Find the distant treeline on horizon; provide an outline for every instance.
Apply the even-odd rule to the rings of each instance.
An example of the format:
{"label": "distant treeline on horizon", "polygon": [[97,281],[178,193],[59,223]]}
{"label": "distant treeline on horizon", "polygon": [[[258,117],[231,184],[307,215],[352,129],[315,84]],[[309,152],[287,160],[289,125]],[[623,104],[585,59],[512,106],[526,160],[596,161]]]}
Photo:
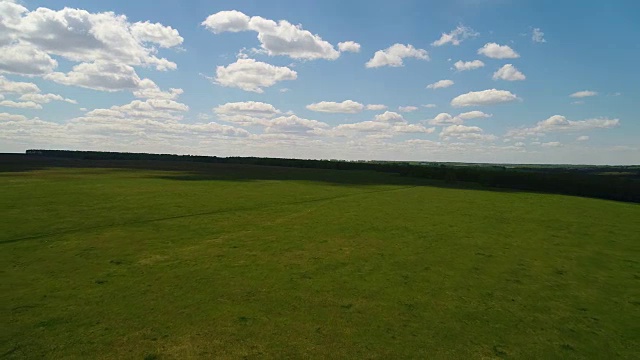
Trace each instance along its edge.
{"label": "distant treeline on horizon", "polygon": [[54,150],[34,149],[25,151],[27,155],[31,155],[58,158],[90,160],[180,161],[210,163],[237,164],[342,170],[365,170],[398,174],[404,176],[440,180],[452,183],[457,181],[477,183],[483,186],[581,196],[640,203],[640,166],[548,166],[472,164],[462,164],[423,162],[357,161],[245,157],[226,157],[189,155],[86,151]]}

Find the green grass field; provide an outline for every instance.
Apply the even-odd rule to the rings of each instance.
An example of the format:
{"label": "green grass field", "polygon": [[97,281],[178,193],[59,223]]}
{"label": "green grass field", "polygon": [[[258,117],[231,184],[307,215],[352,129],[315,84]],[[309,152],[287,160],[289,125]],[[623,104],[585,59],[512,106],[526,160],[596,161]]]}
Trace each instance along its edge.
{"label": "green grass field", "polygon": [[455,187],[378,173],[198,164],[140,164],[112,161],[101,168],[75,162],[73,167],[26,166],[16,159],[0,163],[0,358],[185,359],[193,358],[444,359],[593,359],[640,359],[640,205],[566,196]]}

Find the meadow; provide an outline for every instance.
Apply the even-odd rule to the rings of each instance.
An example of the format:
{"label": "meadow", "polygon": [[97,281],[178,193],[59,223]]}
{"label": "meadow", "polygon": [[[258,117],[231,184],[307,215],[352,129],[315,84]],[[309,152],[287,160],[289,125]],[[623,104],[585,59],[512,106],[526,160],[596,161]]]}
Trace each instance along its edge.
{"label": "meadow", "polygon": [[462,184],[451,184],[367,171],[345,171],[224,164],[118,161],[29,161],[18,155],[3,155],[0,164],[0,358],[178,359],[200,358],[259,359],[481,359],[504,358],[531,359],[640,359],[640,204],[558,195],[494,189]]}

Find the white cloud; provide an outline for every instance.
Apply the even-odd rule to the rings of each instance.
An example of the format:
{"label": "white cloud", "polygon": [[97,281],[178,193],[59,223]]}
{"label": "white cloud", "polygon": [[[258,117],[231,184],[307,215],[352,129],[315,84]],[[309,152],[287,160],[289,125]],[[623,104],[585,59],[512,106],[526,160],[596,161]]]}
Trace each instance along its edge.
{"label": "white cloud", "polygon": [[345,131],[368,132],[375,132],[382,131],[390,129],[390,125],[382,122],[372,121],[365,121],[351,124],[341,124],[335,127],[334,131],[338,132]]}
{"label": "white cloud", "polygon": [[382,104],[369,104],[365,106],[367,110],[378,111],[386,110],[387,108],[387,106]]}
{"label": "white cloud", "polygon": [[487,118],[492,116],[491,114],[487,114],[481,111],[469,111],[471,112],[466,112],[453,116],[447,113],[441,113],[437,115],[432,119],[427,121],[431,125],[440,125],[461,124],[467,120],[478,118]]}
{"label": "white cloud", "polygon": [[610,119],[606,118],[592,119],[577,121],[568,120],[566,117],[559,115],[554,115],[545,120],[538,122],[534,127],[526,128],[513,129],[507,132],[507,137],[515,137],[522,138],[530,136],[541,136],[547,133],[554,132],[577,132],[595,129],[601,129],[617,127],[619,124],[619,119]]}
{"label": "white cloud", "polygon": [[458,117],[455,117],[447,113],[440,113],[437,115],[432,119],[428,120],[429,125],[443,125],[456,124],[460,124],[464,121]]}
{"label": "white cloud", "polygon": [[288,88],[282,88],[278,90],[280,91],[279,92],[283,93],[288,92],[291,90]]}
{"label": "white cloud", "polygon": [[540,28],[534,28],[532,32],[532,41],[538,43],[545,43],[546,41],[544,38],[544,34],[541,30]]}
{"label": "white cloud", "polygon": [[478,36],[479,34],[472,29],[463,25],[459,25],[456,29],[453,30],[449,33],[442,33],[441,38],[435,41],[430,45],[435,46],[441,46],[450,43],[456,46],[458,45],[465,39]]}
{"label": "white cloud", "polygon": [[356,53],[360,52],[361,46],[359,43],[351,41],[347,41],[345,42],[339,42],[338,44],[338,48],[340,52],[351,52]]}
{"label": "white cloud", "polygon": [[276,108],[272,105],[267,103],[251,101],[247,101],[245,102],[235,102],[223,104],[213,108],[213,111],[217,116],[221,120],[238,124],[243,126],[254,125],[261,125],[266,126],[269,119],[281,114],[281,111]]}
{"label": "white cloud", "polygon": [[364,109],[364,105],[360,103],[350,100],[346,100],[340,103],[336,102],[331,102],[323,101],[318,103],[314,103],[306,106],[306,108],[312,111],[318,112],[335,113],[351,113],[351,114],[360,112]]}
{"label": "white cloud", "polygon": [[428,85],[427,88],[430,89],[435,89],[446,88],[451,86],[455,84],[454,83],[452,80],[445,79],[447,80],[441,80],[434,83]]}
{"label": "white cloud", "polygon": [[343,135],[351,133],[362,133],[375,134],[376,138],[381,139],[388,138],[401,133],[431,133],[435,131],[435,128],[427,128],[418,124],[411,124],[406,121],[401,114],[394,112],[387,111],[382,114],[376,115],[372,121],[366,121],[348,124],[341,124],[333,128],[330,133],[339,135]]}
{"label": "white cloud", "polygon": [[492,114],[488,114],[481,111],[475,111],[465,112],[458,115],[457,117],[458,117],[463,120],[468,120],[478,118],[487,118],[492,117]]}
{"label": "white cloud", "polygon": [[141,80],[136,73],[133,67],[122,63],[115,63],[98,60],[92,63],[82,63],[73,67],[72,71],[65,74],[58,72],[48,74],[43,78],[65,85],[72,85],[97,90],[110,92],[124,90],[133,90],[137,89]]}
{"label": "white cloud", "polygon": [[323,129],[329,127],[326,123],[318,121],[301,118],[295,115],[288,116],[283,116],[275,118],[266,122],[265,133],[292,133],[301,134],[305,133],[312,134],[312,131],[319,129]]}
{"label": "white cloud", "polygon": [[439,136],[441,139],[446,140],[453,138],[460,140],[471,140],[490,141],[494,141],[498,138],[493,135],[488,135],[483,133],[483,129],[479,127],[475,126],[468,126],[456,124],[457,125],[451,125],[443,128]]}
{"label": "white cloud", "polygon": [[29,76],[33,76],[46,74],[52,72],[58,65],[57,61],[53,59],[45,52],[31,45],[21,42],[1,47],[0,48],[0,73],[11,73]]}
{"label": "white cloud", "polygon": [[461,61],[457,61],[454,65],[455,69],[458,71],[465,71],[477,69],[485,66],[485,65],[482,61],[478,60],[474,60],[472,61],[465,62]]}
{"label": "white cloud", "polygon": [[159,23],[151,23],[147,21],[145,22],[139,22],[132,24],[130,28],[132,34],[140,43],[145,42],[151,42],[159,44],[162,48],[169,48],[177,46],[183,43],[184,38],[180,36],[178,31],[169,26],[165,26]]}
{"label": "white cloud", "polygon": [[238,32],[250,30],[249,25],[251,18],[240,11],[232,10],[230,11],[222,11],[211,15],[200,25],[203,25],[216,34],[224,32]]}
{"label": "white cloud", "polygon": [[396,112],[387,111],[382,114],[379,114],[374,117],[374,121],[378,122],[389,123],[405,123],[406,121],[401,114],[396,113]]}
{"label": "white cloud", "polygon": [[143,79],[138,82],[138,88],[133,91],[133,95],[139,98],[150,99],[165,99],[174,100],[178,98],[184,91],[178,88],[170,88],[169,91],[162,91],[152,80],[148,79]]}
{"label": "white cloud", "polygon": [[493,74],[493,79],[496,80],[500,79],[510,81],[518,81],[525,80],[526,76],[511,64],[506,64],[498,70]]}
{"label": "white cloud", "polygon": [[431,133],[435,131],[435,128],[427,128],[418,124],[410,124],[398,113],[388,111],[384,113],[376,115],[372,121],[366,121],[349,124],[341,124],[332,129],[332,134],[344,134],[353,132],[360,133],[376,133],[376,138],[386,138],[391,137],[397,134],[406,133]]}
{"label": "white cloud", "polygon": [[541,143],[540,146],[545,147],[562,147],[562,144],[560,142],[554,141],[556,142],[551,142]]}
{"label": "white cloud", "polygon": [[333,60],[339,57],[340,53],[328,42],[323,40],[320,36],[303,29],[301,25],[294,25],[285,20],[275,21],[256,16],[250,17],[239,11],[234,10],[230,11],[222,11],[211,15],[201,24],[215,34],[227,32],[254,31],[258,33],[258,38],[264,51],[271,56],[278,55],[285,55],[295,59],[326,59]]}
{"label": "white cloud", "polygon": [[237,59],[237,61],[227,66],[218,66],[216,69],[216,75],[215,82],[220,85],[227,87],[235,87],[247,91],[262,93],[264,87],[270,87],[281,81],[290,80],[295,80],[297,77],[297,72],[286,67],[281,67],[257,61],[253,59]]}
{"label": "white cloud", "polygon": [[36,84],[27,82],[23,82],[13,81],[7,79],[3,76],[0,75],[0,93],[14,93],[19,94],[36,93],[41,92],[39,88]]}
{"label": "white cloud", "polygon": [[588,136],[580,136],[575,140],[580,141],[587,141],[591,138]]}
{"label": "white cloud", "polygon": [[432,128],[427,128],[421,125],[415,124],[399,124],[392,127],[392,131],[396,133],[422,133],[429,134],[434,132],[436,128],[430,127]]}
{"label": "white cloud", "polygon": [[3,121],[12,121],[17,122],[22,121],[26,121],[28,118],[22,115],[5,113],[0,113],[0,122]]}
{"label": "white cloud", "polygon": [[[163,47],[172,47],[180,44],[183,40],[176,31],[160,24],[140,23],[129,23],[126,17],[112,12],[92,13],[80,9],[66,8],[57,11],[41,7],[33,11],[23,8],[19,11],[14,11],[2,22],[6,32],[10,33],[13,41],[19,41],[18,46],[23,46],[27,57],[35,57],[39,66],[30,68],[19,68],[11,71],[28,75],[38,75],[50,72],[58,65],[48,55],[56,55],[75,62],[86,62],[104,61],[135,66],[154,66],[158,70],[176,69],[176,64],[155,55],[157,51],[152,44],[157,44]],[[5,54],[8,49],[2,48],[0,54]],[[25,66],[30,64],[21,63]]]}
{"label": "white cloud", "polygon": [[17,108],[26,109],[42,109],[42,106],[32,101],[21,102],[17,102],[9,100],[3,100],[5,101],[0,101],[0,106]]}
{"label": "white cloud", "polygon": [[575,98],[580,98],[596,96],[598,95],[598,93],[594,91],[584,90],[586,91],[579,91],[574,93],[570,95],[570,97]]}
{"label": "white cloud", "polygon": [[179,142],[192,145],[215,138],[247,137],[251,134],[243,129],[211,122],[207,123],[182,123],[183,114],[189,110],[188,106],[170,99],[149,99],[145,101],[135,100],[125,105],[113,106],[108,109],[95,109],[61,126],[66,136],[72,135],[77,138],[87,139],[94,139],[102,144],[109,141],[114,141],[120,144],[124,143],[135,144],[146,141],[167,145]]}
{"label": "white cloud", "polygon": [[48,94],[28,93],[20,96],[19,100],[24,101],[29,101],[37,103],[48,103],[52,101],[61,101],[73,104],[77,104],[77,101],[70,99],[62,97],[61,95],[48,93]]}
{"label": "white cloud", "polygon": [[422,107],[429,108],[435,108],[438,106],[435,104],[426,104],[421,106],[424,106]]}
{"label": "white cloud", "polygon": [[487,43],[481,48],[476,52],[479,54],[484,55],[490,58],[497,59],[514,58],[518,58],[521,56],[507,45],[499,45],[495,43]]}
{"label": "white cloud", "polygon": [[451,101],[451,105],[455,107],[461,107],[481,105],[490,105],[514,101],[518,99],[516,95],[506,90],[490,89],[486,90],[466,93],[458,96]]}
{"label": "white cloud", "polygon": [[405,45],[397,43],[384,50],[376,51],[373,57],[364,65],[368,68],[375,68],[384,66],[399,67],[403,66],[403,58],[414,58],[428,61],[429,57],[427,51],[423,49],[417,49],[410,45]]}
{"label": "white cloud", "polygon": [[579,101],[574,101],[570,103],[573,105],[580,105],[585,104],[585,101],[581,100],[577,100]]}
{"label": "white cloud", "polygon": [[448,136],[455,134],[472,133],[482,133],[483,131],[480,127],[474,126],[456,125],[452,125],[443,129],[441,133],[441,137]]}
{"label": "white cloud", "polygon": [[413,112],[419,110],[419,108],[415,106],[399,106],[398,109],[401,112]]}

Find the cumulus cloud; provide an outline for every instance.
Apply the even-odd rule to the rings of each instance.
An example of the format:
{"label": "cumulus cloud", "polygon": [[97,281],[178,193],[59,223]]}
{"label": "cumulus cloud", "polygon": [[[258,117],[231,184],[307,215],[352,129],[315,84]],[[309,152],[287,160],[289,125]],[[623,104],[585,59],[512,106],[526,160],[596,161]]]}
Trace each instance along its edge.
{"label": "cumulus cloud", "polygon": [[20,94],[35,93],[39,93],[40,91],[39,87],[36,84],[27,82],[12,81],[0,75],[0,93],[13,93]]}
{"label": "cumulus cloud", "polygon": [[485,66],[485,65],[482,61],[478,60],[474,60],[472,61],[465,62],[461,61],[457,61],[454,65],[455,69],[458,71],[465,71],[477,69]]}
{"label": "cumulus cloud", "polygon": [[443,128],[439,136],[441,139],[446,140],[453,138],[460,140],[469,140],[490,141],[494,141],[498,138],[493,135],[489,135],[482,133],[484,132],[482,128],[475,126],[468,126],[456,124],[457,125],[451,125]]}
{"label": "cumulus cloud", "polygon": [[361,45],[359,43],[351,41],[347,41],[345,42],[339,42],[338,44],[338,48],[340,52],[351,52],[356,53],[360,52]]}
{"label": "cumulus cloud", "polygon": [[490,89],[486,90],[466,93],[458,96],[451,101],[451,105],[455,107],[460,107],[484,105],[490,105],[515,101],[518,99],[516,95],[506,90]]}
{"label": "cumulus cloud", "polygon": [[435,128],[427,128],[418,124],[410,124],[404,119],[402,115],[394,112],[386,111],[385,113],[376,115],[373,120],[347,124],[341,124],[332,129],[332,134],[363,133],[374,134],[379,138],[391,137],[397,134],[406,133],[431,133],[435,131]]}
{"label": "cumulus cloud", "polygon": [[574,93],[570,95],[570,97],[575,98],[580,98],[596,96],[598,95],[598,93],[594,91],[585,90],[583,91],[579,91]]}
{"label": "cumulus cloud", "polygon": [[449,33],[442,33],[441,38],[435,41],[430,45],[435,46],[441,46],[449,43],[456,46],[459,45],[465,39],[478,36],[479,34],[472,29],[463,25],[459,25],[456,29],[453,30]]}
{"label": "cumulus cloud", "polygon": [[40,89],[36,84],[27,82],[11,81],[0,75],[0,100],[5,98],[2,94],[20,94],[19,98],[20,102],[10,101],[3,102],[3,106],[18,108],[24,108],[39,109],[43,108],[38,104],[44,104],[53,101],[62,101],[74,104],[78,104],[75,100],[69,99],[56,94],[41,94]]}
{"label": "cumulus cloud", "polygon": [[11,121],[15,122],[26,121],[28,118],[22,115],[6,113],[0,113],[0,122],[3,121]]}
{"label": "cumulus cloud", "polygon": [[534,28],[532,32],[532,41],[536,43],[545,43],[546,41],[544,38],[544,32],[542,32],[540,28]]}
{"label": "cumulus cloud", "polygon": [[499,45],[495,43],[487,43],[481,48],[476,53],[495,59],[516,58],[520,58],[520,55],[507,45]]}
{"label": "cumulus cloud", "polygon": [[45,75],[45,79],[50,80],[65,85],[77,86],[91,89],[110,92],[124,90],[133,90],[137,89],[141,80],[136,73],[133,67],[122,63],[114,63],[101,60],[98,60],[92,63],[82,63],[73,67],[72,71],[65,73],[56,72]]}
{"label": "cumulus cloud", "polygon": [[301,118],[295,115],[291,115],[287,116],[283,116],[275,118],[266,122],[265,133],[313,134],[315,130],[328,128],[328,124],[316,120],[312,120]]}
{"label": "cumulus cloud", "polygon": [[281,81],[290,80],[295,80],[297,77],[297,72],[286,67],[281,67],[257,61],[253,59],[237,59],[237,61],[227,66],[218,66],[216,69],[215,83],[227,87],[235,87],[247,91],[259,93],[263,93],[263,88],[272,86]]}
{"label": "cumulus cloud", "polygon": [[397,67],[403,66],[403,59],[408,58],[414,58],[422,60],[430,60],[427,51],[423,49],[417,49],[410,45],[405,45],[397,43],[386,49],[377,51],[376,52],[373,57],[364,65],[368,68],[375,68],[384,66]]}
{"label": "cumulus cloud", "polygon": [[0,106],[16,108],[25,109],[42,109],[42,106],[32,101],[18,102],[13,101],[9,100],[3,100],[5,101],[0,101]]}
{"label": "cumulus cloud", "polygon": [[256,31],[263,50],[269,55],[284,55],[296,59],[326,59],[333,60],[338,58],[341,54],[328,42],[323,40],[320,36],[303,29],[301,25],[294,25],[285,20],[276,21],[256,16],[250,17],[239,11],[233,10],[231,11],[223,11],[210,15],[202,23],[206,28],[216,34],[227,32]]}
{"label": "cumulus cloud", "polygon": [[397,109],[401,112],[413,112],[419,110],[419,108],[415,106],[401,106]]}
{"label": "cumulus cloud", "polygon": [[[153,66],[158,70],[176,69],[176,64],[164,58],[156,57],[157,51],[153,44],[157,44],[163,47],[172,47],[181,44],[183,40],[175,29],[158,24],[152,24],[147,22],[130,23],[126,16],[111,12],[91,13],[85,10],[68,8],[56,11],[43,7],[30,11],[19,5],[14,4],[9,6],[12,10],[3,12],[4,18],[2,22],[3,32],[9,35],[11,45],[0,48],[0,52],[4,58],[0,61],[2,70],[27,75],[42,75],[50,72],[58,65],[49,55],[60,56],[70,61],[86,63],[101,61],[123,64],[131,66]],[[27,62],[10,60],[18,56],[22,56],[33,60]]]}
{"label": "cumulus cloud", "polygon": [[580,136],[575,140],[580,141],[587,141],[591,138],[588,136]]}
{"label": "cumulus cloud", "polygon": [[379,114],[374,117],[374,121],[378,122],[389,123],[405,123],[406,121],[401,114],[394,112],[389,111],[385,111],[383,114]]}
{"label": "cumulus cloud", "polygon": [[453,116],[447,113],[441,113],[437,115],[432,119],[428,120],[428,123],[432,125],[442,125],[461,124],[465,121],[477,118],[487,118],[492,116],[491,114],[487,114],[481,111],[469,111],[471,112],[466,112]]}
{"label": "cumulus cloud", "polygon": [[522,138],[530,136],[541,136],[547,133],[558,132],[578,132],[596,129],[603,129],[617,127],[619,124],[619,119],[615,119],[601,118],[576,121],[569,120],[565,117],[560,115],[554,115],[545,120],[538,122],[535,126],[527,128],[511,129],[507,134],[508,137]]}
{"label": "cumulus cloud", "polygon": [[427,88],[430,89],[435,89],[446,88],[451,86],[455,84],[454,83],[452,80],[445,79],[447,80],[441,80],[434,83],[428,85]]}
{"label": "cumulus cloud", "polygon": [[478,118],[488,118],[493,116],[492,114],[488,114],[481,111],[475,111],[465,112],[458,115],[458,117],[464,120],[468,120]]}
{"label": "cumulus cloud", "polygon": [[506,64],[498,70],[493,74],[493,79],[496,80],[500,79],[510,81],[518,81],[525,80],[527,77],[511,64]]}
{"label": "cumulus cloud", "polygon": [[365,106],[367,110],[377,111],[386,110],[387,108],[387,106],[382,104],[369,104]]}
{"label": "cumulus cloud", "polygon": [[0,73],[10,73],[28,76],[34,76],[46,74],[52,72],[58,65],[57,61],[53,59],[45,52],[40,50],[32,45],[21,42],[18,43],[0,47]]}
{"label": "cumulus cloud", "polygon": [[438,106],[435,104],[426,104],[421,106],[424,106],[422,107],[429,108],[434,108]]}
{"label": "cumulus cloud", "polygon": [[148,79],[143,79],[138,82],[138,88],[133,91],[133,95],[139,98],[150,99],[165,99],[174,100],[178,98],[184,91],[179,88],[170,88],[169,91],[162,91],[152,80]]}
{"label": "cumulus cloud", "polygon": [[306,106],[307,109],[313,111],[317,112],[336,113],[351,113],[351,114],[360,112],[364,109],[364,105],[360,103],[350,100],[346,100],[340,103],[336,102],[331,102],[323,101],[318,103],[314,103]]}
{"label": "cumulus cloud", "polygon": [[131,32],[135,39],[141,43],[144,42],[150,42],[159,44],[162,48],[169,48],[177,46],[183,43],[184,38],[180,36],[178,31],[168,26],[165,26],[159,23],[151,23],[148,21],[144,22],[138,22],[131,25]]}
{"label": "cumulus cloud", "polygon": [[61,101],[73,104],[77,104],[77,101],[75,100],[62,97],[61,95],[48,93],[48,94],[31,93],[27,93],[20,96],[19,100],[24,101],[29,101],[42,104],[51,102],[52,101]]}
{"label": "cumulus cloud", "polygon": [[562,144],[559,142],[555,141],[553,142],[549,142],[541,143],[540,146],[545,147],[562,147]]}
{"label": "cumulus cloud", "polygon": [[247,101],[245,102],[231,102],[220,105],[214,108],[213,111],[220,120],[231,122],[244,126],[251,125],[262,125],[266,126],[269,119],[270,119],[282,113],[272,105],[264,102]]}
{"label": "cumulus cloud", "polygon": [[429,125],[441,125],[460,124],[464,121],[458,117],[453,116],[448,113],[440,113],[437,115],[432,119],[428,120]]}

